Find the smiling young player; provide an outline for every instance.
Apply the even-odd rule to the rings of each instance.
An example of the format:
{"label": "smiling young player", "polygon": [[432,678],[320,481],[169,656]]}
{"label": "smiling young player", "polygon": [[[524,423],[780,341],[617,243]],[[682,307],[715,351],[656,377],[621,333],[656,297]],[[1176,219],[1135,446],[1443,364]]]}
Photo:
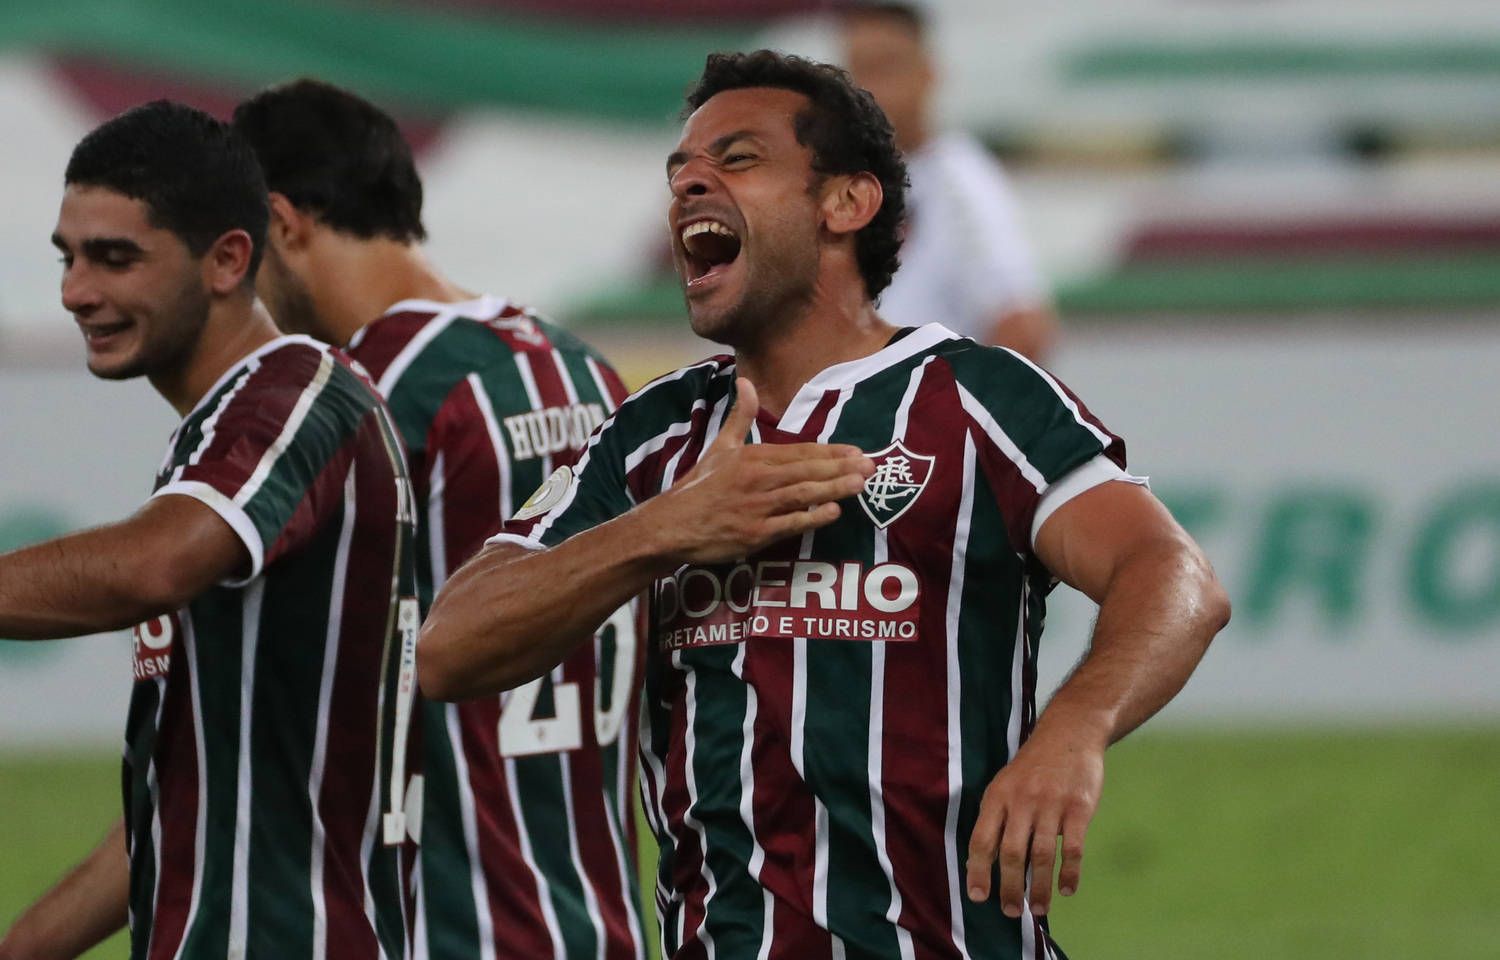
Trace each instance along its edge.
{"label": "smiling young player", "polygon": [[395,431],[377,393],[341,354],[305,337],[281,337],[253,294],[268,217],[263,180],[250,149],[220,121],[180,104],[157,101],[119,115],[85,137],[71,154],[53,242],[62,255],[62,301],[83,334],[89,370],[108,380],[144,376],[181,416],[147,504],[123,521],[0,556],[0,636],[31,639],[68,637],[134,626],[133,684],[125,737],[124,818],[92,855],[19,919],[0,944],[0,957],[73,957],[129,921],[132,958],[394,960],[407,954],[402,849],[407,839],[405,747],[411,707],[416,629],[412,499]]}
{"label": "smiling young player", "polygon": [[[896,266],[904,174],[888,123],[870,98],[835,68],[763,52],[709,57],[678,146],[668,160],[669,222],[693,331],[735,350],[657,380],[621,405],[571,471],[563,471],[438,596],[419,644],[423,689],[444,699],[472,696],[540,676],[587,638],[614,606],[643,589],[652,595],[642,754],[648,811],[662,850],[657,896],[665,957],[1041,959],[1060,955],[1045,924],[1055,871],[1063,894],[1078,886],[1084,834],[1099,801],[1105,749],[1163,706],[1185,681],[1229,611],[1207,559],[1140,482],[1123,472],[1124,446],[1065,387],[1018,355],[956,336],[938,324],[896,330],[873,306]],[[1038,717],[1034,684],[1045,597],[1056,577],[1102,604],[1091,651]]]}

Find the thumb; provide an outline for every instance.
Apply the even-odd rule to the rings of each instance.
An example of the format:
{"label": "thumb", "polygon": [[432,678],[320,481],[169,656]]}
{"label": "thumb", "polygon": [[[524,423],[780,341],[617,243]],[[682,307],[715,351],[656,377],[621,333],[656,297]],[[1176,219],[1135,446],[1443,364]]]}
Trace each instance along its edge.
{"label": "thumb", "polygon": [[758,399],[754,386],[747,378],[739,377],[736,381],[736,401],[724,422],[715,441],[715,446],[742,446],[758,412]]}

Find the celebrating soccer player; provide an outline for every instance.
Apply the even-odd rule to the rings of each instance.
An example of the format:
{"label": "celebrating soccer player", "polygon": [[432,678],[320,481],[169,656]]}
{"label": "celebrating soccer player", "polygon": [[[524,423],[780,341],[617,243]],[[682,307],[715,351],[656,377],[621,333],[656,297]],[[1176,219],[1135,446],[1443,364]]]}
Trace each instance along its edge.
{"label": "celebrating soccer player", "polygon": [[[1047,921],[1054,880],[1066,895],[1078,887],[1084,838],[1102,789],[1105,748],[1162,707],[1181,686],[1228,615],[1228,603],[1204,556],[1139,480],[1124,472],[1124,446],[1064,386],[1017,354],[953,335],[938,322],[896,330],[873,305],[896,267],[905,173],[888,123],[871,98],[832,67],[764,52],[710,57],[677,148],[667,159],[670,231],[693,330],[735,350],[660,379],[623,403],[572,469],[561,468],[491,544],[455,575],[434,604],[419,646],[421,684],[436,697],[459,699],[529,682],[586,642],[611,610],[641,590],[652,594],[641,750],[648,808],[662,851],[658,896],[666,957],[1054,957]],[[1102,604],[1090,652],[1038,717],[1034,685],[1045,596],[1058,578]]]}
{"label": "celebrating soccer player", "polygon": [[119,115],[85,137],[72,154],[53,242],[63,257],[62,302],[81,330],[90,371],[109,380],[145,376],[182,417],[148,502],[128,520],[0,556],[0,635],[43,640],[135,626],[132,693],[125,738],[124,819],[89,858],[20,918],[0,948],[7,957],[74,957],[130,920],[133,959],[259,957],[370,960],[405,957],[405,751],[412,697],[418,605],[415,598],[413,504],[395,430],[376,391],[341,355],[305,337],[281,336],[255,299],[254,284],[268,221],[265,186],[252,151],[223,122],[180,104],[157,101]]}
{"label": "celebrating soccer player", "polygon": [[[258,286],[279,325],[349,349],[379,383],[402,434],[419,507],[418,583],[424,609],[450,572],[470,557],[556,466],[574,461],[592,431],[625,395],[620,379],[600,357],[572,336],[503,298],[466,294],[438,273],[422,252],[422,188],[408,145],[389,115],[347,91],[310,79],[263,92],[237,108],[232,126],[249,140],[262,162],[270,192],[270,239]],[[417,932],[432,960],[511,956],[629,960],[645,956],[630,806],[638,649],[632,609],[627,605],[606,619],[596,638],[549,673],[510,693],[458,705],[423,703],[424,789],[421,903]]]}

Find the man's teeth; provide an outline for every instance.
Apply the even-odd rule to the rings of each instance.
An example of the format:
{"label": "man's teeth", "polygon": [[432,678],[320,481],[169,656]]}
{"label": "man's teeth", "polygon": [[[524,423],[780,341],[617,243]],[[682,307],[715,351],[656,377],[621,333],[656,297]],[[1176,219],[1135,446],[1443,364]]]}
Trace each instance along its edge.
{"label": "man's teeth", "polygon": [[682,229],[681,238],[685,245],[691,237],[706,233],[712,233],[724,237],[733,238],[737,236],[733,230],[723,224],[716,221],[707,220],[693,223]]}

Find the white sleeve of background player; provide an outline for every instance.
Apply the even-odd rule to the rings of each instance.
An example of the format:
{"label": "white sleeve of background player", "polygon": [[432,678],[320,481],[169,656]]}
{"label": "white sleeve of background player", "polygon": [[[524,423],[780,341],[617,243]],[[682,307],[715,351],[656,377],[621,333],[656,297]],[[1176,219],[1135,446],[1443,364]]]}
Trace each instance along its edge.
{"label": "white sleeve of background player", "polygon": [[1026,236],[1016,195],[1006,173],[981,146],[963,138],[945,143],[940,162],[948,206],[953,220],[954,235],[949,244],[966,262],[966,268],[958,272],[960,291],[969,315],[991,317],[1001,313],[1041,306],[1049,299]]}
{"label": "white sleeve of background player", "polygon": [[1038,534],[1044,523],[1058,508],[1079,495],[1104,483],[1118,480],[1149,487],[1149,478],[1135,476],[1128,473],[1102,453],[1077,467],[1050,485],[1042,492],[1034,514],[1030,534],[1031,543],[1034,549]]}

